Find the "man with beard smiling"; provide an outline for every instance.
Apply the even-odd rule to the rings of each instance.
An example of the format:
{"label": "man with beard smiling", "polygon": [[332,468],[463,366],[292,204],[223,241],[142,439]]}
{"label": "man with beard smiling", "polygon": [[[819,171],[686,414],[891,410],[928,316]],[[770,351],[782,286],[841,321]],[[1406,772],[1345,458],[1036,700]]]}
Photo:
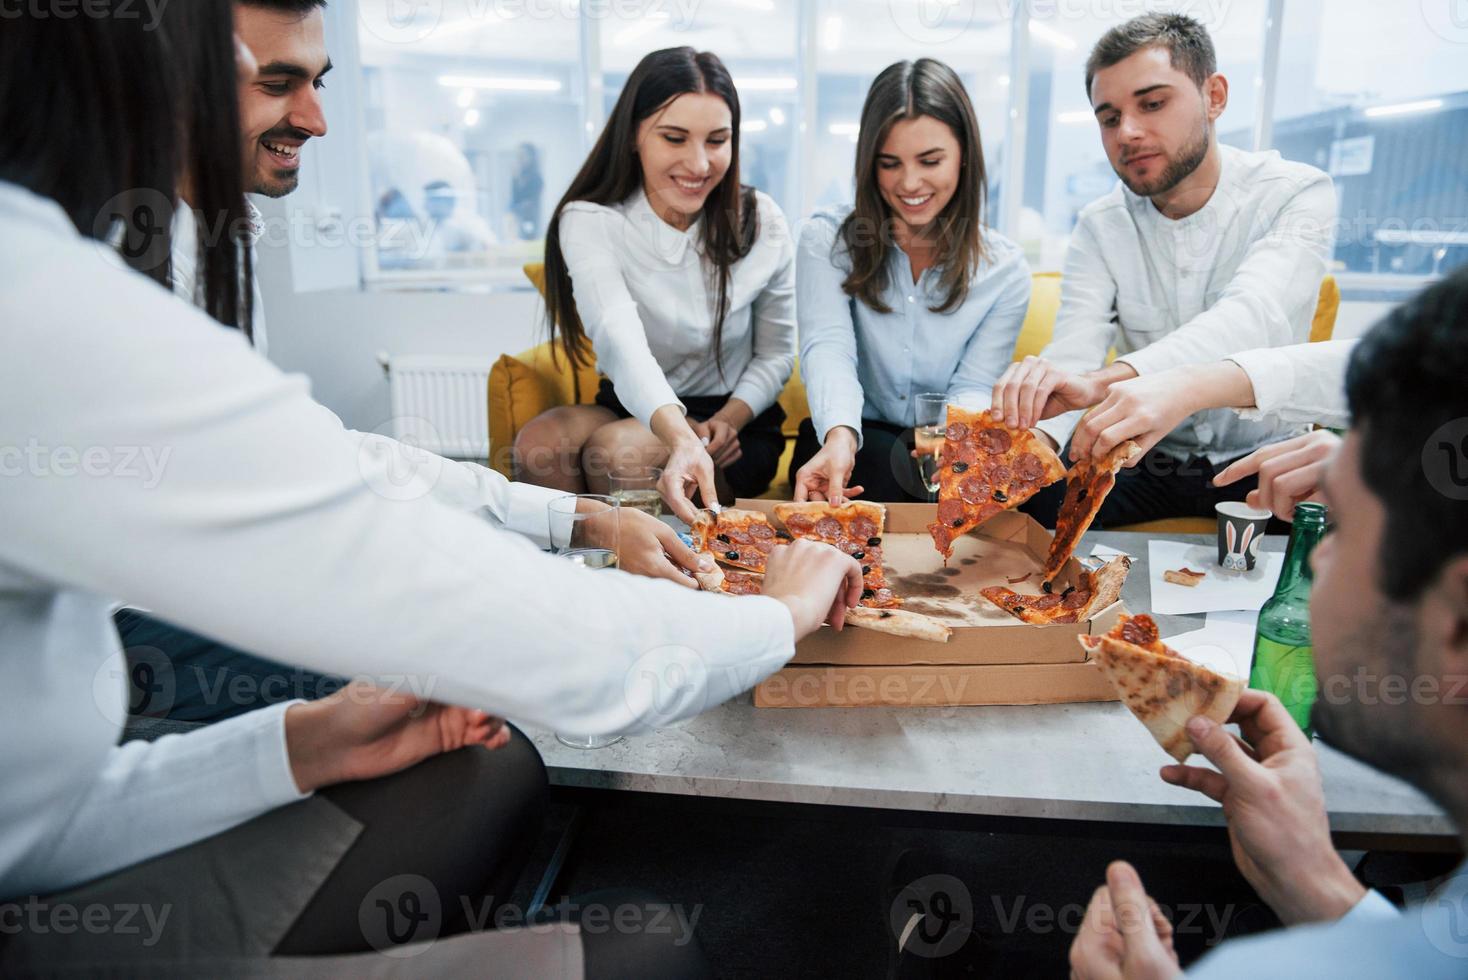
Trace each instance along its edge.
{"label": "man with beard smiling", "polygon": [[[1229,83],[1217,70],[1213,42],[1200,22],[1179,14],[1149,14],[1115,27],[1098,41],[1087,62],[1086,83],[1106,154],[1121,183],[1112,192],[1081,210],[1069,247],[1053,340],[1042,354],[1009,367],[993,389],[993,408],[1010,426],[1039,429],[1059,449],[1066,444],[1083,410],[1102,401],[1112,383],[1182,365],[1218,361],[1240,351],[1304,343],[1308,336],[1330,250],[1337,203],[1329,176],[1311,166],[1282,160],[1276,152],[1247,152],[1219,143],[1216,125],[1228,102]],[[1189,417],[1121,475],[1096,518],[1099,527],[1171,517],[1212,516],[1218,501],[1245,498],[1253,479],[1216,489],[1211,481],[1216,472],[1263,445],[1298,434],[1303,428],[1276,420],[1247,421],[1226,410],[1209,410]],[[1065,487],[1056,483],[1022,508],[1052,527]],[[1105,367],[1108,350],[1115,347],[1117,359]]]}
{"label": "man with beard smiling", "polygon": [[246,153],[247,191],[277,199],[293,192],[299,184],[300,150],[310,139],[326,136],[327,126],[319,92],[332,65],[326,49],[323,11],[325,0],[235,0],[235,25],[238,36],[253,52],[261,68],[257,77],[241,89],[241,117]]}
{"label": "man with beard smiling", "polygon": [[[1311,719],[1322,740],[1419,788],[1447,811],[1461,833],[1468,834],[1468,476],[1468,333],[1468,271],[1460,271],[1393,312],[1361,341],[1352,355],[1345,383],[1353,427],[1326,469],[1323,489],[1333,529],[1311,555],[1315,578],[1310,611],[1321,694]],[[1188,734],[1218,770],[1182,765],[1163,767],[1164,780],[1202,792],[1222,804],[1236,863],[1242,873],[1288,926],[1310,926],[1229,942],[1188,971],[1195,978],[1269,976],[1458,978],[1468,975],[1468,865],[1462,866],[1422,904],[1401,913],[1357,881],[1332,846],[1317,761],[1310,743],[1273,695],[1247,690],[1233,714],[1245,741],[1204,717],[1192,718]],[[1158,980],[1180,975],[1170,930],[1130,864],[1115,862],[1095,894],[1071,953],[1072,977]]]}

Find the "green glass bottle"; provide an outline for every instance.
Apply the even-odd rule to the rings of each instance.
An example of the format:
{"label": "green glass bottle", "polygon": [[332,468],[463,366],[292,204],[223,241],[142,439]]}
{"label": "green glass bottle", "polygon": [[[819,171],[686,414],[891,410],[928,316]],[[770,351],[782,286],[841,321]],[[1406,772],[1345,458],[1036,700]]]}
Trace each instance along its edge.
{"label": "green glass bottle", "polygon": [[1309,610],[1309,598],[1314,576],[1308,559],[1326,532],[1326,508],[1323,504],[1306,502],[1295,506],[1292,532],[1275,592],[1261,608],[1249,684],[1251,688],[1275,693],[1307,736],[1313,735],[1309,714],[1317,695],[1318,685],[1313,658]]}

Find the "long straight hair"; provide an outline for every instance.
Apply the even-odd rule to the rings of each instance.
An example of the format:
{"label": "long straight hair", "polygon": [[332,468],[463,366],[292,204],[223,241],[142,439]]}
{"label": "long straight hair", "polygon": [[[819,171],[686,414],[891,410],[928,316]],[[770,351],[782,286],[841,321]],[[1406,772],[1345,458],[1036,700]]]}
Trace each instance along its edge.
{"label": "long straight hair", "polygon": [[894,63],[879,74],[870,87],[862,110],[855,165],[855,198],[853,210],[841,226],[840,237],[851,262],[851,270],[843,284],[844,291],[881,314],[892,312],[882,297],[891,284],[889,255],[897,247],[892,228],[897,220],[882,197],[877,179],[877,158],[894,123],[929,116],[947,125],[957,139],[962,153],[958,186],[952,199],[934,221],[938,268],[944,299],[930,311],[948,314],[962,305],[978,267],[986,257],[982,225],[987,195],[987,179],[978,124],[970,99],[955,71],[941,61],[924,58]]}
{"label": "long straight hair", "polygon": [[577,200],[613,206],[642,191],[643,175],[636,143],[639,124],[682,94],[711,93],[723,99],[730,109],[733,141],[729,170],[703,204],[701,233],[704,257],[713,263],[718,285],[712,348],[722,375],[722,331],[729,304],[729,287],[732,265],[747,255],[758,234],[758,218],[753,189],[739,185],[739,152],[740,104],[731,76],[717,55],[684,46],[656,51],[645,56],[630,74],[608,122],[585,163],[557,205],[548,226],[545,249],[545,300],[551,335],[576,368],[590,365],[591,346],[574,303],[572,283],[560,245],[559,223],[564,207]]}
{"label": "long straight hair", "polygon": [[95,0],[87,16],[68,19],[23,16],[7,21],[0,33],[0,129],[8,134],[0,144],[0,178],[58,203],[81,235],[118,244],[123,262],[166,288],[171,284],[171,225],[183,167],[194,175],[194,206],[234,240],[203,248],[201,268],[211,315],[231,325],[248,324],[249,257],[240,247],[247,226],[226,219],[243,216],[243,173],[230,0],[190,0],[165,6],[161,24],[153,24],[128,0]]}

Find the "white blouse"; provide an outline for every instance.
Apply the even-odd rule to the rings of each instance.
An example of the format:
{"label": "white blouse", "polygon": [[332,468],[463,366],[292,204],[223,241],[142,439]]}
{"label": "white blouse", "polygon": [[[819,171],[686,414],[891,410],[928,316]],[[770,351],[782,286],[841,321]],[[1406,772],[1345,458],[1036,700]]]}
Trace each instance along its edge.
{"label": "white blouse", "polygon": [[760,231],[748,254],[732,266],[728,309],[722,335],[722,376],[711,349],[718,294],[717,279],[701,254],[701,218],[683,232],[660,219],[641,190],[615,207],[574,201],[562,211],[559,226],[562,252],[570,274],[577,311],[596,354],[598,369],[612,381],[618,398],[633,416],[647,425],[656,410],[671,403],[683,408],[679,396],[732,396],[746,402],[756,415],[773,405],[793,371],[796,351],[794,252],[789,229],[781,210],[766,194],[756,192]]}
{"label": "white blouse", "polygon": [[[792,617],[778,600],[758,596],[738,601],[617,572],[590,571],[544,554],[510,528],[545,532],[544,492],[509,484],[494,474],[434,466],[406,475],[309,397],[306,379],[281,373],[231,331],[121,265],[106,245],[81,238],[57,204],[0,181],[0,469],[0,881],[0,897],[53,892],[202,839],[297,798],[284,742],[285,704],[255,711],[188,734],[118,746],[128,693],[122,652],[110,613],[118,596],[140,604],[172,622],[283,662],[389,684],[432,698],[559,730],[598,733],[653,726],[697,713],[762,680],[794,654]],[[477,500],[493,521],[470,515]]]}

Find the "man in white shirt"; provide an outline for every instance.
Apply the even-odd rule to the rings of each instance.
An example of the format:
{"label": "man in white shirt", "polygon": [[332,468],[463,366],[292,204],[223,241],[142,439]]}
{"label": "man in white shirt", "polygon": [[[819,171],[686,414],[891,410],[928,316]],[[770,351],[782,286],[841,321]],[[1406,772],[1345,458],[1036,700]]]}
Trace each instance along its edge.
{"label": "man in white shirt", "polygon": [[[1346,385],[1353,426],[1327,468],[1322,492],[1331,510],[1332,531],[1311,556],[1315,577],[1310,611],[1320,695],[1310,717],[1321,739],[1416,786],[1443,807],[1468,839],[1468,392],[1461,380],[1468,372],[1468,271],[1461,271],[1392,313],[1366,336],[1352,354]],[[1380,895],[1361,887],[1332,846],[1317,761],[1309,742],[1274,696],[1249,690],[1234,713],[1245,741],[1205,718],[1192,718],[1188,734],[1217,769],[1172,764],[1161,769],[1164,780],[1202,792],[1222,804],[1238,868],[1287,925],[1299,927],[1226,943],[1187,971],[1189,977],[1339,976],[1441,978],[1468,976],[1468,866],[1459,867],[1422,905],[1399,912]],[[1071,952],[1072,975],[1081,978],[1172,978],[1180,974],[1167,926],[1158,920],[1134,868],[1117,861],[1096,893]]]}
{"label": "man in white shirt", "polygon": [[[1227,105],[1229,85],[1217,70],[1213,44],[1201,23],[1178,14],[1149,14],[1112,29],[1095,45],[1087,65],[1087,88],[1108,157],[1122,184],[1081,210],[1068,251],[1054,338],[1042,354],[1012,366],[994,387],[993,404],[1011,426],[1036,427],[1059,449],[1067,443],[1083,409],[1100,401],[1111,384],[1177,366],[1217,360],[1239,351],[1306,341],[1331,245],[1336,203],[1330,178],[1314,167],[1282,160],[1276,152],[1249,153],[1219,143],[1215,124]],[[1181,516],[1211,516],[1218,500],[1242,498],[1251,487],[1245,482],[1221,490],[1210,483],[1218,469],[1268,443],[1298,434],[1300,426],[1278,420],[1249,421],[1226,411],[1202,411],[1183,421],[1118,481],[1097,517],[1102,526]],[[1051,527],[1065,489],[1060,484],[1034,497],[1024,509]],[[1118,357],[1105,366],[1110,348]]]}

